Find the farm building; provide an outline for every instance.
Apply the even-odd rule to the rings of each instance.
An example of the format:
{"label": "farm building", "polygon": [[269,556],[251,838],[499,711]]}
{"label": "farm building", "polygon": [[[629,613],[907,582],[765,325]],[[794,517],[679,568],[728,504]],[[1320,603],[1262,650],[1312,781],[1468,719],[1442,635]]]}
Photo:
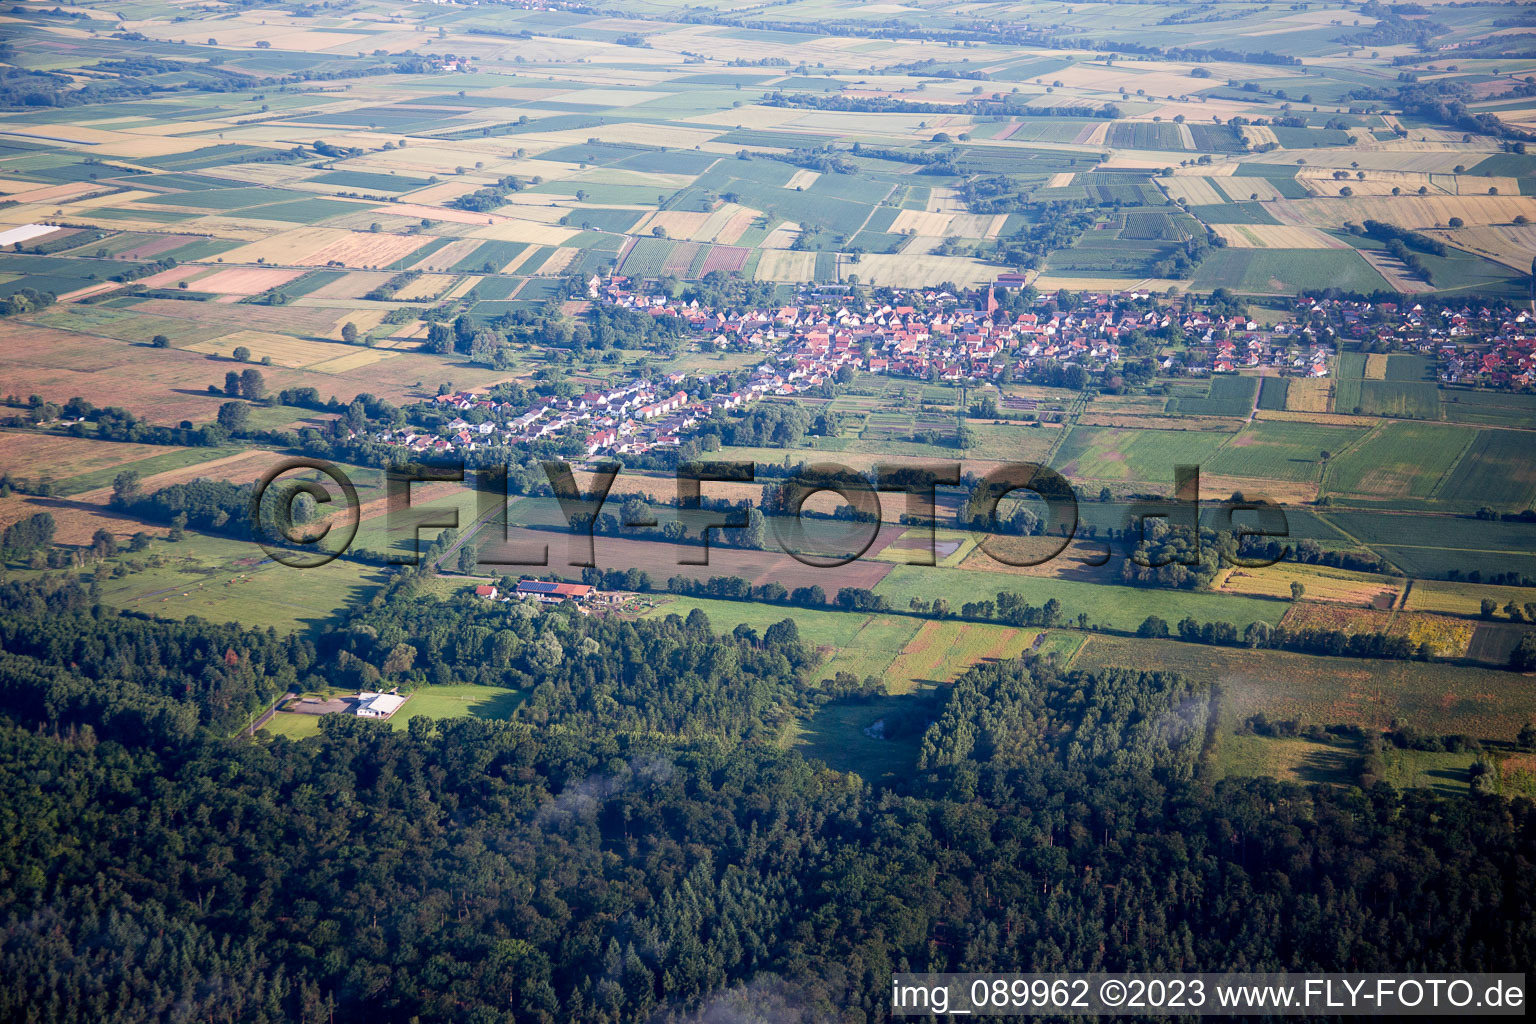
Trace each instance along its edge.
{"label": "farm building", "polygon": [[355,714],[361,717],[387,719],[397,711],[406,701],[406,697],[393,693],[381,693],[363,692],[358,695]]}
{"label": "farm building", "polygon": [[579,602],[586,601],[593,595],[595,588],[589,585],[540,581],[536,580],[524,580],[519,582],[516,592],[518,596],[525,599],[530,597],[545,603],[559,603],[568,599]]}
{"label": "farm building", "polygon": [[494,585],[485,584],[476,586],[475,591],[476,596],[484,599],[495,600],[499,593],[498,588]]}

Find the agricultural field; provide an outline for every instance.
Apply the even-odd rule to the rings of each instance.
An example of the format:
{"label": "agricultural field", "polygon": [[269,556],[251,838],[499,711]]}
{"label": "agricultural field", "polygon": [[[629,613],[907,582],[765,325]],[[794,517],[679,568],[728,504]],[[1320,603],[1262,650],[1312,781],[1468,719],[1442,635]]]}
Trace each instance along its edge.
{"label": "agricultural field", "polygon": [[1521,675],[1492,669],[1435,663],[1366,660],[1216,647],[1170,641],[1091,636],[1073,661],[1074,668],[1154,664],[1222,684],[1222,725],[1232,729],[1260,711],[1272,720],[1297,720],[1304,725],[1356,724],[1364,727],[1386,729],[1394,719],[1440,734],[1461,733],[1485,740],[1510,741],[1524,724],[1536,718],[1536,694]]}
{"label": "agricultural field", "polygon": [[1339,453],[1328,462],[1327,485],[1329,492],[1387,497],[1431,498],[1440,492],[1448,474],[1464,459],[1469,448],[1477,439],[1477,433],[1467,428],[1436,424],[1390,422],[1374,429],[1348,446],[1340,445],[1332,450]]}
{"label": "agricultural field", "polygon": [[1205,430],[1124,430],[1078,426],[1072,429],[1055,453],[1051,466],[1070,480],[1156,483],[1171,489],[1176,465],[1205,465],[1232,435]]}

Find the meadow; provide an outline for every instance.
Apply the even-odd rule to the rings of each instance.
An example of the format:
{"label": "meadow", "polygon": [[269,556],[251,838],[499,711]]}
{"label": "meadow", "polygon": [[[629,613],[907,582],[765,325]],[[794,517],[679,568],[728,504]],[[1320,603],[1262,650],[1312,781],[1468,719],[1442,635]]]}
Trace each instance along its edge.
{"label": "meadow", "polygon": [[1075,669],[1108,666],[1138,667],[1151,663],[1221,686],[1222,724],[1230,730],[1260,711],[1272,720],[1297,720],[1304,725],[1356,724],[1368,728],[1386,728],[1395,720],[1436,734],[1463,733],[1483,740],[1508,741],[1536,714],[1536,694],[1521,675],[1492,669],[1454,665],[1322,657],[1274,651],[1258,651],[1092,635],[1072,664]]}

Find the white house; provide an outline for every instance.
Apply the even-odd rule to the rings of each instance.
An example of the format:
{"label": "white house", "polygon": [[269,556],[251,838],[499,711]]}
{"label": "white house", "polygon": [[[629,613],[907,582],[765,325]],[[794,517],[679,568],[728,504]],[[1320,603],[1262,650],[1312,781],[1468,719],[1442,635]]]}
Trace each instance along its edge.
{"label": "white house", "polygon": [[358,703],[355,712],[358,716],[383,719],[388,718],[406,702],[406,697],[392,693],[383,693],[363,692],[358,695]]}

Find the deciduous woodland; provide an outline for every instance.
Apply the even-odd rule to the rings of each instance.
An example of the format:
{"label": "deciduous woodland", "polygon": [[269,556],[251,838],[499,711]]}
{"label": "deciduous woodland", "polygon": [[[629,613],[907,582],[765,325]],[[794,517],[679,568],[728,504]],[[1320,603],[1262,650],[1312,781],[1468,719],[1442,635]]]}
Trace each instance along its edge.
{"label": "deciduous woodland", "polygon": [[[489,627],[486,602],[395,593],[351,613],[311,645],[237,627],[177,627],[105,610],[82,590],[9,586],[4,593],[4,824],[0,1015],[37,1021],[244,1020],[552,1021],[697,1020],[747,1010],[769,1020],[885,1020],[884,990],[892,970],[1139,969],[1493,970],[1530,960],[1536,821],[1528,800],[1441,797],[1425,790],[1304,788],[1271,780],[1211,780],[1208,757],[1220,692],[1160,670],[1065,670],[1045,658],[978,666],[933,700],[912,777],[880,790],[771,743],[783,715],[819,698],[803,672],[812,657],[792,622],[719,634],[704,614],[627,623],[553,607]],[[409,643],[393,665],[400,679],[465,675],[528,689],[510,722],[414,719],[405,731],[347,716],[326,716],[316,741],[253,743],[221,733],[291,685],[367,672]]]}

